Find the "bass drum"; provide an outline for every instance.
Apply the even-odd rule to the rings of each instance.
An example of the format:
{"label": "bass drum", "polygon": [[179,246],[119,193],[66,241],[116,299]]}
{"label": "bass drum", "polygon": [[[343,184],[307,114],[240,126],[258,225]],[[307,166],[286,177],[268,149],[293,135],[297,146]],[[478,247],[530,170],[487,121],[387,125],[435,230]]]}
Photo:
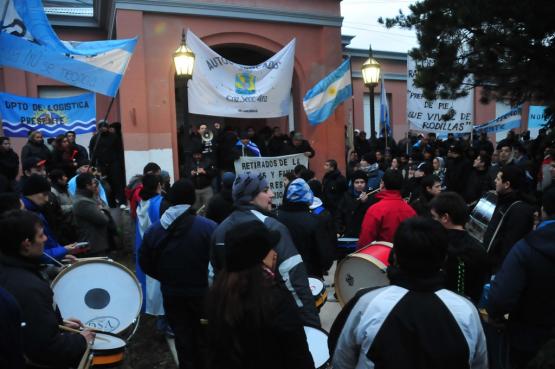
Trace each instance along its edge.
{"label": "bass drum", "polygon": [[140,312],[142,301],[142,291],[139,283],[133,273],[121,264],[108,260],[91,260],[74,263],[59,273],[52,283],[52,289],[54,293],[54,301],[58,306],[63,318],[74,317],[82,321],[85,325],[100,331],[117,334],[122,332],[135,323]]}
{"label": "bass drum", "polygon": [[472,211],[470,215],[469,220],[466,225],[466,229],[470,235],[483,245],[484,240],[484,236],[493,215],[497,202],[497,195],[495,191],[490,191],[481,198]]}
{"label": "bass drum", "polygon": [[364,288],[385,286],[390,284],[386,272],[386,270],[389,265],[388,259],[394,244],[383,241],[376,241],[352,254],[351,254],[341,261],[335,272],[335,290],[340,304],[343,306],[360,290]]}

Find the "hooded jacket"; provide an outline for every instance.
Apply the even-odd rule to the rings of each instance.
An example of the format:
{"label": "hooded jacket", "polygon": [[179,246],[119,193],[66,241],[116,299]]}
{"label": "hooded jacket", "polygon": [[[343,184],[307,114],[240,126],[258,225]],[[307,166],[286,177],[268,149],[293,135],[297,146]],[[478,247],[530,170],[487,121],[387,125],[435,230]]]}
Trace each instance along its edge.
{"label": "hooded jacket", "polygon": [[39,261],[25,258],[0,255],[0,285],[13,295],[21,309],[21,318],[25,325],[22,329],[23,343],[23,349],[26,357],[36,364],[61,368],[77,367],[80,360],[86,348],[86,341],[82,335],[61,332],[57,325],[62,324],[62,319],[58,310],[53,301],[53,293],[48,282],[41,273]]}
{"label": "hooded jacket", "polygon": [[383,190],[374,197],[380,201],[368,208],[362,223],[361,231],[359,236],[359,240],[357,245],[359,249],[369,244],[374,241],[383,241],[392,242],[396,230],[400,223],[404,220],[411,217],[416,216],[416,212],[401,198],[400,191],[396,190]]}
{"label": "hooded jacket", "polygon": [[50,151],[47,146],[43,143],[39,144],[29,139],[27,143],[23,147],[21,153],[21,161],[24,162],[28,158],[32,158],[30,157],[37,158],[47,161],[46,165],[49,167],[52,161],[52,155]]}
{"label": "hooded jacket", "polygon": [[521,351],[533,354],[550,338],[554,338],[555,330],[555,295],[554,291],[555,279],[555,222],[552,220],[541,223],[536,230],[517,242],[508,254],[500,269],[491,284],[487,309],[491,317],[498,318],[509,312],[509,320],[507,326],[511,344]]}
{"label": "hooded jacket", "polygon": [[277,253],[277,270],[287,288],[292,294],[297,306],[300,310],[301,318],[305,324],[316,326],[320,326],[320,320],[315,305],[314,299],[308,284],[308,275],[304,263],[293,242],[289,230],[282,223],[264,213],[258,208],[252,205],[241,204],[236,206],[237,209],[217,227],[212,237],[211,244],[211,263],[216,272],[223,268],[225,256],[224,252],[225,242],[225,234],[235,226],[242,223],[255,220],[261,221],[268,229],[278,231],[281,236],[280,240],[274,249]]}

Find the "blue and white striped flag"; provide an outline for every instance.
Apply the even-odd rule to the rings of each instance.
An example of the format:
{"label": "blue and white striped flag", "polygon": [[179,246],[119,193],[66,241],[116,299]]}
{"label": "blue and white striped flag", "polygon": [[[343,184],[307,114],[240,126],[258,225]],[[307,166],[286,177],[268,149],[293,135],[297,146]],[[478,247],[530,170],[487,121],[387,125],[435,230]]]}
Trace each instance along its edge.
{"label": "blue and white striped flag", "polygon": [[44,12],[41,0],[0,0],[0,9],[3,13],[0,36],[0,66],[12,67],[34,73],[91,91],[110,96],[115,96],[137,42],[137,38],[121,40],[97,41],[85,42],[61,41],[52,29]]}
{"label": "blue and white striped flag", "polygon": [[379,135],[381,138],[384,127],[386,129],[388,137],[392,137],[392,131],[391,127],[390,118],[389,108],[385,86],[383,77],[381,79],[381,83],[380,104],[380,124]]}
{"label": "blue and white striped flag", "polygon": [[331,116],[338,105],[352,96],[352,89],[350,65],[350,59],[346,59],[339,67],[328,75],[307,92],[303,99],[303,105],[309,121],[313,126],[321,123]]}

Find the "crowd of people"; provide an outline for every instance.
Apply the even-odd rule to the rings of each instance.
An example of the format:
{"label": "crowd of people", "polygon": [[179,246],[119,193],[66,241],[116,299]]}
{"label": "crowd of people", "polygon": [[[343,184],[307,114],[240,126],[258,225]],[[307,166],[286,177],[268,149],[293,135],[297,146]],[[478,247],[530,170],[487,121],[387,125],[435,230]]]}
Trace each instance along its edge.
{"label": "crowd of people", "polygon": [[[274,156],[298,153],[312,158],[316,153],[298,131],[285,135],[277,128],[239,132],[215,124],[210,133],[205,123],[193,129],[183,177],[172,184],[167,174],[157,163],[149,163],[127,185],[123,184],[121,132],[102,121],[87,150],[76,144],[74,131],[56,138],[51,150],[43,141],[41,132],[33,132],[19,156],[11,150],[9,138],[0,137],[0,230],[5,237],[0,246],[0,324],[14,339],[0,341],[0,357],[11,368],[75,368],[96,334],[71,316],[62,321],[42,266],[106,255],[118,247],[118,230],[109,207],[128,210],[136,225],[135,248],[137,275],[144,292],[143,312],[163,318],[175,340],[180,368],[279,368],[315,368],[303,327],[320,327],[321,321],[307,277],[324,278],[335,261],[346,256],[337,246],[338,237],[358,239],[349,252],[364,249],[374,241],[393,242],[387,273],[391,285],[362,290],[346,304],[328,333],[332,368],[505,368],[548,367],[555,343],[555,293],[549,286],[555,282],[555,143],[544,129],[534,141],[510,131],[495,147],[487,136],[439,139],[433,134],[407,137],[397,145],[392,139],[367,140],[363,132],[356,132],[353,146],[345,157],[326,160],[320,180],[312,167],[298,166],[284,177],[284,196],[275,208],[274,193],[261,172],[234,173],[233,161],[240,156]],[[491,216],[479,231],[466,227],[488,193],[493,196]],[[63,325],[82,329],[80,335],[58,330]]]}

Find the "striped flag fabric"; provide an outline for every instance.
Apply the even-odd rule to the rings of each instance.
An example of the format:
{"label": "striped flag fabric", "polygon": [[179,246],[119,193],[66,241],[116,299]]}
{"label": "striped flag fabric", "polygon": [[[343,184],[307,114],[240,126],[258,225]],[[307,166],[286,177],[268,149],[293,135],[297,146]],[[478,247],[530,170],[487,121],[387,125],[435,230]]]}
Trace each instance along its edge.
{"label": "striped flag fabric", "polygon": [[380,104],[380,127],[379,132],[380,138],[385,127],[388,137],[392,137],[392,131],[390,119],[389,106],[383,77],[381,80]]}
{"label": "striped flag fabric", "polygon": [[320,124],[330,117],[338,105],[352,96],[352,89],[350,63],[350,59],[346,59],[338,68],[329,74],[306,93],[303,99],[303,105],[310,124],[315,125]]}
{"label": "striped flag fabric", "polygon": [[50,25],[40,0],[0,0],[0,9],[2,18],[0,37],[0,66],[12,67],[41,75],[74,86],[113,97],[117,94],[118,89],[137,42],[137,38],[118,40],[81,42],[60,40]]}

